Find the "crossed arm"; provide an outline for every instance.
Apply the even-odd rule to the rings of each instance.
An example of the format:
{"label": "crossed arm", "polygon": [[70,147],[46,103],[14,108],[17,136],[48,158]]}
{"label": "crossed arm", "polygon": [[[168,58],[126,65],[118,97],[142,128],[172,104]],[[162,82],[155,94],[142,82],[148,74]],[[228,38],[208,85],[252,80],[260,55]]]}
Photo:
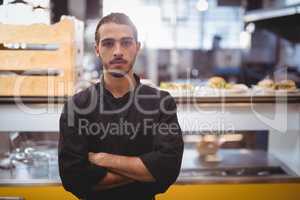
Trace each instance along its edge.
{"label": "crossed arm", "polygon": [[154,182],[155,180],[151,174],[145,166],[139,157],[133,157],[123,156],[105,153],[95,153],[89,152],[89,161],[94,164],[108,169],[108,173],[106,175],[97,185],[94,189],[98,190],[102,190],[111,188],[131,183],[135,181],[146,182]]}

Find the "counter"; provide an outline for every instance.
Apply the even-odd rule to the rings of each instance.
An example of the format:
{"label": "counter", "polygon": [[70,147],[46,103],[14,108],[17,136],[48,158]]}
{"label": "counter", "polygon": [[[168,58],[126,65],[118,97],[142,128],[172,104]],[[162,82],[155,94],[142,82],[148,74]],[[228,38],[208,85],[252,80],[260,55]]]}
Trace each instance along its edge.
{"label": "counter", "polygon": [[[300,177],[291,170],[283,163],[272,155],[269,154],[262,150],[230,149],[223,149],[218,152],[221,158],[221,162],[205,162],[201,160],[197,151],[193,144],[187,144],[184,150],[182,165],[180,174],[175,184],[197,184],[240,183],[277,183],[290,182],[300,183]],[[15,169],[9,170],[0,169],[0,186],[27,185],[60,185],[60,180],[58,170],[58,162],[55,163],[51,163],[47,165],[35,167],[22,164],[18,164]],[[283,173],[281,170],[273,175],[265,175],[257,176],[245,174],[235,175],[237,174],[222,174],[225,172],[229,173],[231,169],[233,173],[238,172],[236,173],[242,172],[246,173],[248,169],[256,169],[261,171],[282,169]]]}
{"label": "counter", "polygon": [[[174,94],[173,96],[178,104],[197,103],[274,103],[278,102],[293,103],[300,103],[300,92],[294,93],[281,93],[283,92],[272,95],[273,94],[238,94],[216,95],[204,96],[190,95],[192,96],[186,95],[182,95]],[[0,96],[0,103],[5,104],[15,104],[16,102],[20,102],[28,104],[35,103],[63,103],[69,98],[66,96],[49,97],[45,97],[33,96],[34,97],[26,96],[19,97],[7,96]]]}
{"label": "counter", "polygon": [[[269,132],[268,153],[260,151],[233,150],[221,150],[220,154],[224,162],[217,164],[206,165],[202,163],[194,147],[186,144],[181,172],[175,185],[170,188],[167,193],[158,196],[158,200],[162,199],[166,200],[183,199],[191,200],[206,199],[216,200],[225,199],[261,200],[270,199],[276,200],[295,199],[300,196],[300,104],[300,95],[293,94],[286,96],[242,96],[234,95],[222,97],[175,97],[178,107],[178,116],[179,122],[185,134],[203,132],[228,131],[231,124],[235,131],[249,131],[263,130]],[[68,97],[46,99],[42,98],[24,97],[18,100],[10,97],[0,97],[0,132],[12,132],[16,131],[25,132],[58,132],[58,121],[63,104]],[[0,170],[0,195],[22,196],[29,200],[76,199],[71,194],[64,191],[59,180],[57,164],[53,163],[49,165],[49,175],[40,176],[44,173],[41,169],[20,168],[15,170],[27,170],[27,177],[17,176],[21,173]],[[275,167],[275,172],[280,167],[288,173],[283,175],[255,177],[251,176],[203,176],[203,171],[210,169],[219,169],[212,173],[224,173],[224,169],[245,168],[245,165],[252,167]],[[24,103],[20,106],[15,105],[18,101]],[[28,111],[29,107],[31,112],[23,112]],[[211,124],[216,126],[208,126]],[[221,124],[225,126],[217,126]]]}
{"label": "counter", "polygon": [[282,162],[274,156],[262,150],[236,149],[221,149],[218,153],[221,159],[221,162],[205,162],[199,155],[194,144],[187,144],[184,151],[182,167],[180,174],[176,182],[178,184],[212,184],[225,183],[229,184],[236,183],[272,183],[293,182],[300,183],[300,177]]}
{"label": "counter", "polygon": [[[156,200],[183,200],[181,199],[192,200],[206,199],[215,200],[225,199],[240,200],[240,199],[247,200],[267,200],[265,199],[282,200],[288,199],[297,200],[300,195],[300,177],[294,177],[292,172],[286,176],[276,177],[212,177],[193,175],[186,176],[185,171],[195,171],[206,168],[199,159],[198,154],[195,150],[188,146],[185,148],[181,172],[175,184],[171,186],[167,192],[163,194],[157,195]],[[50,174],[52,174],[50,179],[46,179],[42,176],[37,176],[39,169],[36,169],[36,176],[32,175],[29,179],[17,179],[20,177],[8,178],[15,174],[19,174],[15,172],[11,173],[6,171],[0,170],[0,196],[16,196],[23,197],[27,200],[51,200],[55,199],[72,200],[78,199],[63,189],[58,178],[57,165],[50,167]],[[255,166],[256,164],[268,166],[284,166],[281,162],[272,156],[260,151],[249,152],[245,151],[241,155],[239,151],[225,150],[220,152],[224,162],[213,168],[230,167],[239,163],[239,168],[245,164]],[[30,174],[29,168],[26,174]],[[248,156],[244,156],[246,152]],[[42,170],[40,173],[43,174]]]}

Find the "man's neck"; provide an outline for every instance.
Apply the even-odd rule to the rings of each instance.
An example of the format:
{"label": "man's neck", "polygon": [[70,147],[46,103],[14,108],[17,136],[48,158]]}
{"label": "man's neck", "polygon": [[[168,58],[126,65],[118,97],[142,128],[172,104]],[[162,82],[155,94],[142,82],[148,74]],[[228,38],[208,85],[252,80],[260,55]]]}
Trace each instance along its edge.
{"label": "man's neck", "polygon": [[137,84],[133,74],[133,72],[129,72],[126,76],[119,78],[121,77],[115,77],[108,73],[104,73],[103,77],[104,83],[105,88],[111,92],[114,97],[118,98],[123,96],[131,90],[133,90]]}

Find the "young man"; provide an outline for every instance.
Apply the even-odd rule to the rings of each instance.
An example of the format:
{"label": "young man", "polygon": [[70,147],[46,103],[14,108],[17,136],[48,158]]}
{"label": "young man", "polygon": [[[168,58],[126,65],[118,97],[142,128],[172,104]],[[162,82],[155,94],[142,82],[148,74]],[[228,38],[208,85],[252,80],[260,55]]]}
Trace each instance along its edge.
{"label": "young man", "polygon": [[113,13],[99,20],[95,35],[96,45],[96,53],[103,65],[103,74],[99,83],[75,95],[65,105],[60,120],[59,163],[60,176],[65,189],[80,198],[91,200],[101,199],[106,200],[125,199],[148,200],[153,199],[156,194],[165,192],[171,184],[175,182],[180,170],[183,148],[182,134],[177,118],[175,100],[166,92],[141,84],[138,76],[134,74],[133,67],[136,57],[140,49],[136,27],[126,15],[121,13]]}

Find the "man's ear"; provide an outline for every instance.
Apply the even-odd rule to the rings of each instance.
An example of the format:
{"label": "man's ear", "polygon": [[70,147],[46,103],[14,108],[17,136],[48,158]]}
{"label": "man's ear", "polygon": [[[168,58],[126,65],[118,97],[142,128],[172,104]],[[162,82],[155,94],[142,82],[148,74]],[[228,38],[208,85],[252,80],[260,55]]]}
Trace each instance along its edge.
{"label": "man's ear", "polygon": [[99,47],[96,43],[94,47],[95,49],[95,53],[97,56],[98,58],[100,56]]}
{"label": "man's ear", "polygon": [[137,52],[139,52],[141,47],[141,43],[139,42],[137,42]]}

